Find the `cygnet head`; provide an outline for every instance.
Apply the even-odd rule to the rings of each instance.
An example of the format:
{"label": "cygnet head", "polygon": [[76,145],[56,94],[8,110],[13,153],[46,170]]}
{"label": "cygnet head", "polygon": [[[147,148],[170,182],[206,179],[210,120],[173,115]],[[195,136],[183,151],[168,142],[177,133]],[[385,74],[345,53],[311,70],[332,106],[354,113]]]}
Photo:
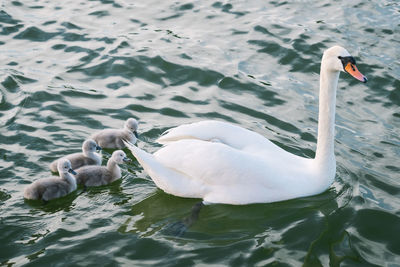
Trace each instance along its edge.
{"label": "cygnet head", "polygon": [[338,46],[333,46],[325,51],[323,55],[322,62],[323,66],[328,70],[333,71],[341,71],[346,72],[358,80],[362,82],[367,82],[367,78],[357,69],[355,60],[349,53],[345,48]]}
{"label": "cygnet head", "polygon": [[137,131],[138,127],[138,122],[137,120],[133,118],[129,118],[125,123],[124,128],[132,132],[136,137],[137,139],[138,137]]}
{"label": "cygnet head", "polygon": [[120,150],[116,150],[118,151],[114,151],[111,157],[115,163],[116,162],[117,164],[121,164],[125,162],[129,162],[132,161],[128,158],[127,157],[124,151]]}
{"label": "cygnet head", "polygon": [[60,158],[62,159],[58,160],[57,168],[59,173],[62,174],[72,173],[72,174],[76,175],[76,173],[71,167],[71,163],[68,159],[64,158]]}
{"label": "cygnet head", "polygon": [[96,152],[97,150],[101,150],[101,147],[97,145],[97,144],[94,140],[90,139],[87,140],[86,139],[82,145],[82,149],[84,153]]}

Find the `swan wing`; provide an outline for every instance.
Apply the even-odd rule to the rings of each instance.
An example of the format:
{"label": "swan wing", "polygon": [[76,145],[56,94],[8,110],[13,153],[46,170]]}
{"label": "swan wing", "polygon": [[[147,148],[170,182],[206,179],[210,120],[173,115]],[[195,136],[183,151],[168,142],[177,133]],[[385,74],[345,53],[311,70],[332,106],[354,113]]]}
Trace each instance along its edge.
{"label": "swan wing", "polygon": [[157,141],[158,143],[167,145],[173,142],[185,139],[195,139],[212,142],[219,142],[234,148],[241,150],[253,151],[270,150],[272,153],[281,149],[270,141],[261,135],[230,123],[210,120],[187,124],[186,124],[167,130]]}
{"label": "swan wing", "polygon": [[[233,148],[224,144],[191,139],[176,141],[160,149],[154,155],[158,162],[167,167],[178,171],[201,186],[203,193],[202,198],[207,202],[216,203],[239,204],[273,202],[309,195],[315,192],[317,185],[313,183],[312,160],[296,156],[283,150],[276,154],[269,157]],[[183,192],[187,188],[181,188]]]}
{"label": "swan wing", "polygon": [[308,161],[300,161],[291,168],[287,168],[286,164],[291,163],[294,159],[290,157],[285,158],[275,157],[268,160],[258,155],[236,149],[221,143],[217,143],[193,139],[183,139],[169,144],[156,152],[152,155],[131,144],[127,146],[159,188],[170,194],[183,197],[202,198],[207,202],[214,203],[242,204],[279,201],[290,198],[298,194],[298,190],[307,186],[303,177],[299,177],[298,173],[304,173]]}
{"label": "swan wing", "polygon": [[297,161],[293,168],[287,168],[288,163],[294,161],[291,154],[286,152],[287,158],[285,154],[275,156],[268,159],[262,156],[245,151],[236,149],[222,143],[216,143],[193,139],[182,140],[171,143],[154,153],[154,157],[163,165],[169,168],[177,170],[190,179],[194,179],[200,181],[207,186],[258,186],[264,186],[268,188],[280,188],[287,184],[290,180],[296,178],[291,175],[296,172],[297,166],[302,166],[302,161]]}

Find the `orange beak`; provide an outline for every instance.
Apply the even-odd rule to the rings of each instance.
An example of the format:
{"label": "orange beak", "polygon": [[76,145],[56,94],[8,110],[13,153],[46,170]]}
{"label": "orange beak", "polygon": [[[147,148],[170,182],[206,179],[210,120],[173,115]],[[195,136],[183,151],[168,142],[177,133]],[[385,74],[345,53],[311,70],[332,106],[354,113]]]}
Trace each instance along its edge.
{"label": "orange beak", "polygon": [[345,71],[358,80],[364,83],[368,82],[367,81],[367,78],[359,71],[355,65],[350,62],[345,66]]}

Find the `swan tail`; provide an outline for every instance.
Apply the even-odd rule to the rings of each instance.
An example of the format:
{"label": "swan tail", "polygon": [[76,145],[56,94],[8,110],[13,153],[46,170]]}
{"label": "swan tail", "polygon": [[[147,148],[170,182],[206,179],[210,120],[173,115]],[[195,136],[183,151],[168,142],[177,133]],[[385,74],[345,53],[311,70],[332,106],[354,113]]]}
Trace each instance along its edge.
{"label": "swan tail", "polygon": [[201,198],[201,191],[202,186],[194,181],[184,174],[172,169],[165,166],[160,162],[151,154],[141,149],[129,142],[125,141],[124,142],[127,147],[138,161],[143,168],[152,179],[158,188],[159,188],[167,193],[182,197]]}

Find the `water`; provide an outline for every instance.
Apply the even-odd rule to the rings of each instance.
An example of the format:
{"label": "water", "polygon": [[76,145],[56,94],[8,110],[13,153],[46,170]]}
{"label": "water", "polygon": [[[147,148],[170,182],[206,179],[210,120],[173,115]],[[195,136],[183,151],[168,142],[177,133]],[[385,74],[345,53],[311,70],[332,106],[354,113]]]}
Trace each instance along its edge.
{"label": "water", "polygon": [[[400,189],[398,160],[400,155],[400,55],[400,4],[396,1],[233,1],[229,2],[199,1],[188,2],[103,0],[99,1],[9,1],[1,2],[0,21],[0,171],[0,266],[137,265],[189,266],[193,265],[272,266],[400,266]],[[84,191],[80,188],[73,194],[45,205],[23,200],[23,189],[34,180],[51,175],[47,165],[57,157],[80,150],[82,141],[96,130],[111,127],[119,128],[129,116],[140,120],[140,146],[151,153],[158,149],[155,139],[165,130],[177,125],[207,119],[214,119],[231,122],[259,133],[293,153],[308,157],[314,156],[317,132],[319,64],[323,50],[335,44],[343,45],[356,58],[359,68],[370,80],[364,85],[345,74],[341,75],[337,99],[336,140],[337,176],[331,188],[320,195],[277,203],[239,206],[221,205],[206,206],[201,211],[198,220],[181,235],[174,234],[173,226],[186,218],[197,200],[173,197],[158,190],[136,161],[123,168],[123,179],[111,185]],[[104,151],[104,157],[109,158],[111,151]]]}

